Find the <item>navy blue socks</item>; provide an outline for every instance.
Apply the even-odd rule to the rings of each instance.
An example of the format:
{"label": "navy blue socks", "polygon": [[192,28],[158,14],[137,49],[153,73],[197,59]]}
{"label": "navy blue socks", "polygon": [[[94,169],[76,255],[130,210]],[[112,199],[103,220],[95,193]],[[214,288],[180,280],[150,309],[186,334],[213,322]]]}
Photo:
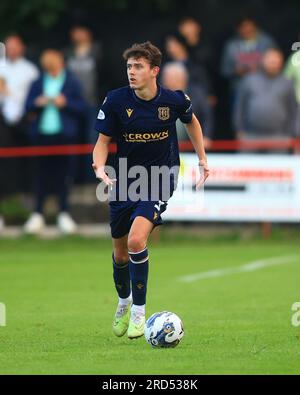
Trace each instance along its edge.
{"label": "navy blue socks", "polygon": [[139,252],[129,252],[130,259],[129,268],[132,287],[132,292],[133,304],[139,306],[144,306],[146,302],[147,283],[149,267],[148,254],[147,246],[146,248]]}
{"label": "navy blue socks", "polygon": [[121,265],[116,263],[113,254],[113,276],[116,289],[120,299],[126,299],[130,296],[131,292],[130,279],[129,266],[129,262],[126,263]]}

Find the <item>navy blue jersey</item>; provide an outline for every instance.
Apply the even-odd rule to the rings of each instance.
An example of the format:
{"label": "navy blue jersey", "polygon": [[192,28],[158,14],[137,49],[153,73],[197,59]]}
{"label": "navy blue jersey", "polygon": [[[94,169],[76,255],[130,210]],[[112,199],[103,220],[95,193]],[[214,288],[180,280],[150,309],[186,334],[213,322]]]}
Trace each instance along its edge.
{"label": "navy blue jersey", "polygon": [[178,118],[184,123],[190,123],[192,118],[192,106],[189,97],[181,91],[172,91],[164,88],[158,85],[158,93],[152,100],[141,100],[129,86],[123,87],[109,92],[103,103],[99,112],[95,127],[97,132],[111,137],[115,140],[117,145],[116,164],[115,168],[117,176],[119,172],[118,163],[118,158],[127,158],[127,168],[138,165],[146,167],[150,175],[150,170],[151,166],[167,166],[171,168],[175,166],[179,166],[179,157],[177,136],[175,123]]}

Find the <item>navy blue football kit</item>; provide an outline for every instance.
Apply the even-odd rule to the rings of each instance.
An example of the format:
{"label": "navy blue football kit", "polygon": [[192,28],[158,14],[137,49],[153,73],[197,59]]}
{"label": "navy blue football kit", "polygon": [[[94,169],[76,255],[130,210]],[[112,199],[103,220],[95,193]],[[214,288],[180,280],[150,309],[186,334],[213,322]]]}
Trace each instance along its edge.
{"label": "navy blue football kit", "polygon": [[[176,122],[178,118],[184,123],[191,123],[193,113],[190,98],[181,91],[171,91],[159,85],[157,94],[152,100],[142,100],[136,95],[134,90],[127,86],[108,92],[99,112],[95,126],[97,132],[113,138],[117,146],[114,169],[115,169],[117,181],[115,186],[116,190],[116,198],[109,201],[111,233],[113,238],[120,238],[128,233],[135,217],[141,216],[146,218],[156,226],[162,223],[161,214],[167,208],[167,199],[161,200],[161,190],[163,186],[160,181],[156,186],[158,193],[156,199],[152,199],[151,192],[151,166],[165,166],[170,169],[179,167],[179,160],[178,143],[176,129]],[[132,200],[128,196],[125,200],[120,198],[120,190],[124,181],[128,189],[135,179],[127,176],[126,181],[118,160],[127,158],[127,170],[135,166],[143,166],[148,172],[149,195],[147,199]],[[176,175],[170,171],[170,197],[176,186]]]}

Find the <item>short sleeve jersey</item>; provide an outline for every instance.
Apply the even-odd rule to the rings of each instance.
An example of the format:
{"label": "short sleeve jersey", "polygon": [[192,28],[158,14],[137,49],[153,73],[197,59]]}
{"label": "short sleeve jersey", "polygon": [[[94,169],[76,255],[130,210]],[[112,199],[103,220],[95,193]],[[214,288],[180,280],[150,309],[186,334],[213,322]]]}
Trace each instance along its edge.
{"label": "short sleeve jersey", "polygon": [[166,181],[151,182],[151,171],[153,166],[161,167],[166,166],[170,169],[169,178],[171,192],[176,187],[179,163],[179,157],[176,124],[178,118],[184,123],[190,123],[193,115],[192,105],[189,97],[181,91],[172,91],[158,85],[158,93],[152,100],[141,100],[129,86],[114,90],[108,93],[99,111],[95,127],[99,133],[112,137],[117,145],[117,152],[115,158],[115,169],[117,181],[117,191],[119,187],[119,183],[123,181],[125,177],[119,177],[121,163],[118,159],[127,158],[127,185],[129,186],[135,179],[128,176],[130,169],[135,166],[143,166],[147,171],[149,184],[152,191],[154,183],[160,197]]}
{"label": "short sleeve jersey", "polygon": [[[179,159],[178,144],[176,130],[176,121],[178,118],[184,123],[190,123],[192,118],[193,111],[191,102],[188,96],[181,91],[172,91],[164,88],[158,84],[158,94],[152,99],[147,101],[141,99],[136,95],[134,90],[127,86],[109,92],[100,109],[95,126],[96,131],[102,134],[113,137],[117,145],[117,150],[116,159],[121,158],[127,158],[127,163],[128,169],[133,166],[140,165],[146,167],[149,171],[151,166],[168,166],[169,168],[179,165]],[[118,169],[116,165],[116,171],[118,175]]]}

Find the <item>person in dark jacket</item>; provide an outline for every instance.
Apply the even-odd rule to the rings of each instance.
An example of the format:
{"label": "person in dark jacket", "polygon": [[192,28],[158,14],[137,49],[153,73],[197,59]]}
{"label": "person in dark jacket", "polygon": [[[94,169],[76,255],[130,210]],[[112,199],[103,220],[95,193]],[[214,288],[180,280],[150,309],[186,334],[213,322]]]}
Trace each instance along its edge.
{"label": "person in dark jacket", "polygon": [[[80,122],[86,107],[79,82],[72,74],[65,69],[63,56],[61,52],[49,48],[41,55],[41,65],[44,72],[41,77],[32,84],[26,102],[27,118],[30,124],[29,133],[34,144],[45,146],[52,146],[70,144],[76,144],[78,135]],[[59,214],[57,220],[60,230],[64,233],[75,233],[76,225],[68,212],[68,197],[75,169],[75,158],[71,156],[43,156],[38,158],[35,211],[31,215],[24,227],[25,233],[39,233],[44,227],[43,207],[46,197],[50,194],[55,194],[59,201]]]}
{"label": "person in dark jacket", "polygon": [[189,80],[191,85],[196,84],[201,85],[206,92],[207,95],[210,95],[211,91],[211,82],[206,69],[202,64],[196,63],[192,57],[190,56],[188,44],[183,36],[176,32],[171,34],[166,37],[165,41],[165,45],[166,59],[170,62],[179,62],[183,64],[186,68],[188,72],[189,76]]}
{"label": "person in dark jacket", "polygon": [[[95,144],[97,139],[94,130],[94,121],[97,117],[99,103],[103,101],[105,94],[104,84],[105,82],[105,73],[102,45],[100,40],[95,38],[91,29],[83,25],[74,25],[70,31],[70,46],[65,50],[65,54],[67,69],[75,75],[81,84],[83,90],[83,94],[87,104],[86,116],[84,120],[79,138],[81,143],[91,144]],[[94,182],[94,173],[90,165],[90,159],[87,155],[80,158],[80,172],[79,176],[80,180],[88,182]]]}

